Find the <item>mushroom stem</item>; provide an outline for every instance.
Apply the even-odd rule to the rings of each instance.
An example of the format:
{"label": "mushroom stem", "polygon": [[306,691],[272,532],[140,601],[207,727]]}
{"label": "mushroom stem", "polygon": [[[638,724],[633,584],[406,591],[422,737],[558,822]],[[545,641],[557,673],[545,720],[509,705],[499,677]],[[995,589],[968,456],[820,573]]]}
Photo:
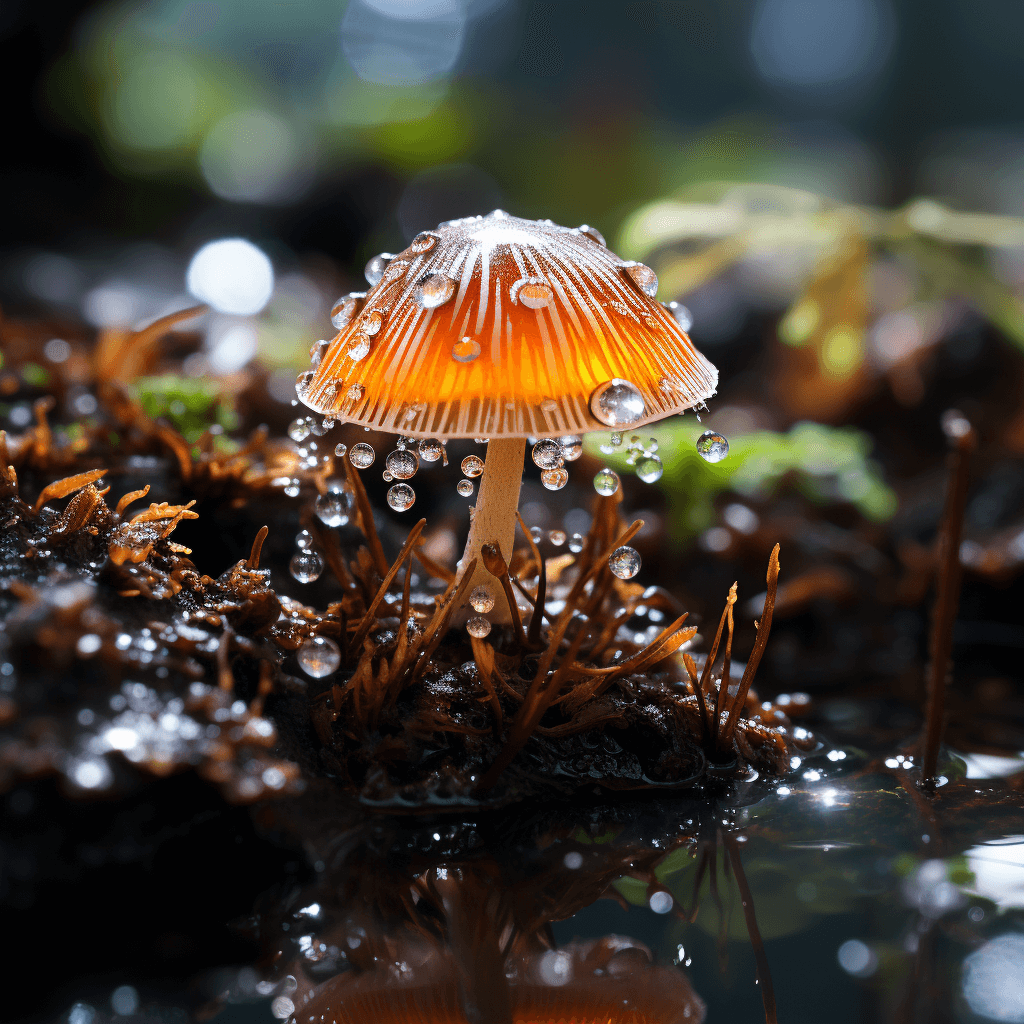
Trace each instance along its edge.
{"label": "mushroom stem", "polygon": [[485,544],[496,544],[507,561],[512,555],[519,497],[523,474],[526,439],[519,437],[493,438],[488,444],[483,473],[480,478],[477,501],[465,550],[461,559],[458,579],[461,583],[463,570],[476,560],[474,577],[465,591],[465,607],[456,610],[457,620],[463,620],[472,614],[468,604],[468,597],[479,584],[492,592],[496,604],[487,617],[494,623],[508,624],[511,618],[506,599],[485,566],[482,549]]}

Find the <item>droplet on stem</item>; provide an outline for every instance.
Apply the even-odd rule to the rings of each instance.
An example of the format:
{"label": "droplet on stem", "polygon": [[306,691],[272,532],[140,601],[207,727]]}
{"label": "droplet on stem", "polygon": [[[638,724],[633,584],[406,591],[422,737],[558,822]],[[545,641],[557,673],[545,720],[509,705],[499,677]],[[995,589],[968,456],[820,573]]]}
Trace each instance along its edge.
{"label": "droplet on stem", "polygon": [[495,604],[495,598],[491,591],[484,585],[479,585],[473,589],[470,595],[469,602],[472,608],[479,613],[487,613],[491,611]]}
{"label": "droplet on stem", "polygon": [[485,638],[491,631],[491,624],[487,619],[482,616],[474,616],[467,621],[466,626],[467,631],[472,636],[479,639]]}

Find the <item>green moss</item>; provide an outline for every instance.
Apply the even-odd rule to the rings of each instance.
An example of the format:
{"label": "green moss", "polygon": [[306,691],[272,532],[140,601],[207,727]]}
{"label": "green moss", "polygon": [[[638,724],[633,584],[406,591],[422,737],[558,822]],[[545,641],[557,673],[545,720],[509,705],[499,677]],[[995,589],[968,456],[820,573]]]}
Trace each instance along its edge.
{"label": "green moss", "polygon": [[[228,432],[238,427],[238,414],[224,399],[216,382],[206,378],[185,378],[174,375],[142,377],[134,383],[135,396],[149,416],[168,420],[192,445],[210,427],[219,426]],[[226,438],[220,444],[231,444]]]}

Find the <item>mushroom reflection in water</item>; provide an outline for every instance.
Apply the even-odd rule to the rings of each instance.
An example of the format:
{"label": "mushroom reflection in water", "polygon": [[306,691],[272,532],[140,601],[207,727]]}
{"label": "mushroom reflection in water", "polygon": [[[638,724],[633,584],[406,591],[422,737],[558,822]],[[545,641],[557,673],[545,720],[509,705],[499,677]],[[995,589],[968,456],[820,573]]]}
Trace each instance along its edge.
{"label": "mushroom reflection in water", "polygon": [[[567,478],[561,440],[599,429],[625,430],[691,408],[715,393],[718,372],[694,347],[668,307],[656,301],[657,277],[649,267],[617,258],[593,228],[566,229],[548,221],[528,221],[497,212],[450,222],[416,236],[403,253],[375,257],[366,268],[370,291],[344,297],[334,309],[338,336],[314,350],[314,371],[299,376],[298,395],[309,407],[327,416],[436,445],[439,438],[489,439],[475,511],[460,571],[476,566],[465,595],[493,583],[482,556],[486,545],[495,545],[506,559],[511,555],[527,437],[540,439],[540,453],[534,452],[546,486],[557,490]],[[391,506],[408,509],[415,496],[406,482]],[[509,622],[510,608],[499,600],[491,611],[491,620]]]}

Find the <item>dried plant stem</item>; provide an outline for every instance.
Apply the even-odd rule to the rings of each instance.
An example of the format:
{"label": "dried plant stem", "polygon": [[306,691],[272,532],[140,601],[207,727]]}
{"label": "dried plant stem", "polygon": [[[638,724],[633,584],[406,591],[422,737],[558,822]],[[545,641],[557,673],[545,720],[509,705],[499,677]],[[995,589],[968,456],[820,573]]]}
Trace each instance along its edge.
{"label": "dried plant stem", "polygon": [[962,415],[952,411],[943,416],[943,427],[950,444],[949,470],[950,474],[944,515],[938,543],[938,569],[937,590],[930,640],[930,661],[925,732],[922,753],[922,785],[929,790],[934,787],[938,757],[945,726],[945,699],[951,654],[953,625],[958,606],[961,582],[960,550],[964,512],[967,496],[971,455],[977,443],[976,432]]}
{"label": "dried plant stem", "polygon": [[343,456],[343,464],[346,478],[355,496],[361,528],[376,569],[382,577],[388,572],[388,565],[381,543],[377,534],[370,503],[359,474],[352,465],[347,453]]}
{"label": "dried plant stem", "polygon": [[[731,655],[734,630],[734,616],[733,611],[737,598],[738,582],[734,582],[730,588],[723,614],[727,630],[726,647],[721,678],[716,697],[713,725],[712,744],[713,750],[718,748],[721,725],[721,715],[727,698],[730,685]],[[722,627],[720,623],[718,636],[720,636]],[[709,656],[707,668],[712,664]],[[718,638],[716,637],[716,650],[718,645]]]}

